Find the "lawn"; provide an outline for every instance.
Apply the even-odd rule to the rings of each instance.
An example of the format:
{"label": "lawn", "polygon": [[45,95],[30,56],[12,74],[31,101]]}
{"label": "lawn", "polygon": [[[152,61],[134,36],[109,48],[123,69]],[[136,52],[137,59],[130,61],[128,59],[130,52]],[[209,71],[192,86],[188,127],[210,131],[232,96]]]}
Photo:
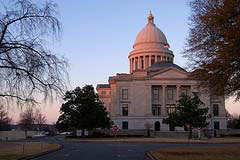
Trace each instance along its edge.
{"label": "lawn", "polygon": [[202,139],[200,140],[196,139],[192,139],[190,140],[186,138],[143,138],[145,137],[137,138],[132,137],[130,138],[68,138],[64,139],[67,141],[71,141],[90,142],[138,142],[157,143],[195,143],[211,143],[215,144],[220,143],[240,143],[240,137],[234,137],[218,138]]}
{"label": "lawn", "polygon": [[151,154],[155,159],[160,160],[240,160],[240,155],[239,157],[240,151],[240,146],[213,146],[215,147],[210,146],[208,147],[193,147],[165,148],[161,149],[151,152]]}
{"label": "lawn", "polygon": [[61,146],[58,144],[51,144],[43,142],[21,142],[17,143],[13,142],[0,142],[0,160],[16,160],[24,157],[29,156],[40,153],[55,149],[59,147]]}

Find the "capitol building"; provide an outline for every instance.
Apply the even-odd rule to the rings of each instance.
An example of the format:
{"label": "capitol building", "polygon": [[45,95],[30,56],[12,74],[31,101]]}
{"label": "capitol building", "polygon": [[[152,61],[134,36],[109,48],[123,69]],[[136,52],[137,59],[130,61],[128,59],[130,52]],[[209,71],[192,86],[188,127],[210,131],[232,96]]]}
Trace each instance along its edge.
{"label": "capitol building", "polygon": [[225,98],[217,96],[211,95],[207,92],[199,89],[196,81],[190,78],[190,73],[176,64],[174,64],[174,53],[170,50],[170,46],[165,35],[154,23],[154,18],[151,12],[150,12],[146,26],[140,31],[136,38],[132,51],[128,54],[129,64],[129,73],[119,74],[109,77],[108,84],[98,84],[97,89],[100,99],[104,104],[113,122],[122,130],[139,130],[146,129],[147,125],[151,127],[152,130],[159,131],[174,131],[178,130],[183,131],[185,127],[175,127],[162,123],[162,120],[175,110],[176,104],[181,94],[191,95],[195,92],[199,94],[200,98],[209,109],[210,118],[208,119],[209,123],[209,129],[226,129],[227,126],[225,104]]}

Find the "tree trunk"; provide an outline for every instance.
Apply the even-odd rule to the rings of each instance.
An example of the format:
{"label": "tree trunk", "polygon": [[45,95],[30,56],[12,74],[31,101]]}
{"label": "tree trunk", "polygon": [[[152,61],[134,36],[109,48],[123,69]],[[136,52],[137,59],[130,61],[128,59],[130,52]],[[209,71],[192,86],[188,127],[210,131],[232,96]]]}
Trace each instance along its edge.
{"label": "tree trunk", "polygon": [[192,127],[189,127],[189,139],[192,139]]}
{"label": "tree trunk", "polygon": [[25,136],[27,139],[27,129],[25,129]]}
{"label": "tree trunk", "polygon": [[82,129],[82,132],[81,137],[85,137],[85,129]]}

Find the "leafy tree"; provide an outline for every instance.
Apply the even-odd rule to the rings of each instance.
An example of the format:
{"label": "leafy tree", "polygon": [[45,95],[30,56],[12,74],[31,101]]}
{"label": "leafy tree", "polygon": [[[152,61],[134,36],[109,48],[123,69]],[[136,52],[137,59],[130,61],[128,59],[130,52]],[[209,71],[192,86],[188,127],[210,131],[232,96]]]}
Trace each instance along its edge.
{"label": "leafy tree", "polygon": [[82,134],[84,137],[84,132],[86,129],[89,130],[97,128],[106,128],[110,127],[110,119],[107,114],[106,110],[102,103],[100,101],[92,85],[87,85],[82,88],[78,87],[73,90],[69,91],[67,91],[64,97],[65,103],[63,103],[60,109],[60,114],[61,114],[57,122],[57,127],[59,130],[64,129],[68,129],[72,128],[76,129],[80,129],[82,130]]}
{"label": "leafy tree", "polygon": [[193,96],[191,97],[187,95],[181,95],[180,99],[178,101],[177,106],[175,112],[171,113],[168,118],[164,119],[163,122],[169,124],[169,125],[178,126],[182,127],[188,125],[189,127],[189,138],[192,138],[192,129],[195,128],[203,128],[207,126],[208,126],[208,122],[206,121],[208,117],[208,108],[204,108],[204,103],[200,100],[198,95],[197,94],[193,94]]}
{"label": "leafy tree", "polygon": [[40,93],[47,98],[47,97],[64,93],[63,91],[66,87],[65,80],[67,76],[66,68],[67,64],[65,59],[53,53],[48,47],[46,39],[52,38],[54,40],[58,39],[61,31],[61,26],[57,16],[58,14],[56,3],[48,2],[43,4],[39,2],[35,3],[31,0],[0,0],[0,76],[0,83],[1,87],[0,96],[1,101],[13,101],[18,103],[16,104],[28,103],[32,104],[36,103],[36,98],[34,97]]}
{"label": "leafy tree", "polygon": [[11,129],[10,124],[12,120],[12,119],[8,117],[8,113],[5,109],[3,105],[0,105],[0,131],[4,131],[9,130]]}
{"label": "leafy tree", "polygon": [[27,131],[33,129],[34,121],[35,123],[35,118],[34,109],[29,107],[26,110],[21,113],[20,112],[20,116],[19,125],[20,125],[23,130],[24,128],[26,139],[27,137]]}
{"label": "leafy tree", "polygon": [[237,101],[240,97],[240,87],[239,83],[240,75],[240,41],[239,37],[240,33],[240,0],[191,0],[190,5],[192,9],[192,14],[190,18],[190,28],[189,37],[187,41],[187,47],[184,52],[184,54],[189,60],[191,70],[197,70],[193,73],[193,77],[198,80],[201,81],[200,86],[206,86],[211,88],[212,94],[218,95],[235,96]]}

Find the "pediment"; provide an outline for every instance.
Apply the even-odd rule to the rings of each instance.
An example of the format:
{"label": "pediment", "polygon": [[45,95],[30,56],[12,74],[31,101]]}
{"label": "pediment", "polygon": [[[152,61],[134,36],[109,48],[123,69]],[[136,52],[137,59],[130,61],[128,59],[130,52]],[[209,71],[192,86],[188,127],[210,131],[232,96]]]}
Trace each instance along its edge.
{"label": "pediment", "polygon": [[170,79],[168,78],[175,79],[183,79],[188,78],[188,73],[185,71],[171,67],[170,68],[162,70],[159,71],[151,75],[152,78],[155,79]]}

